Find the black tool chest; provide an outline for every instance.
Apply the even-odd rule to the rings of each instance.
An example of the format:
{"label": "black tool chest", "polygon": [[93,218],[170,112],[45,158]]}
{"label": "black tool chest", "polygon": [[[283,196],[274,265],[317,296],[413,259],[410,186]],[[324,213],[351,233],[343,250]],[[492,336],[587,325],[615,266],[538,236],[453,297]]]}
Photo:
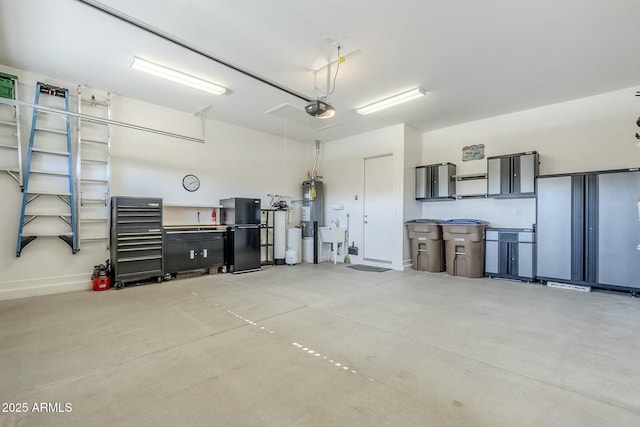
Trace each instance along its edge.
{"label": "black tool chest", "polygon": [[162,218],[162,198],[145,198],[116,196],[111,198],[111,218],[110,241],[111,261],[114,286],[119,289],[128,283],[156,279],[160,282],[163,276],[163,241]]}

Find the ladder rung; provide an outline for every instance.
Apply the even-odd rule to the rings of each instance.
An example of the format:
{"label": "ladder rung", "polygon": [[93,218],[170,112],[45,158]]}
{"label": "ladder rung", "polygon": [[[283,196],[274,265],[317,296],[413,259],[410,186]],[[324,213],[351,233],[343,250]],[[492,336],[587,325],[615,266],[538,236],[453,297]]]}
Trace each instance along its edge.
{"label": "ladder rung", "polygon": [[16,173],[20,172],[20,170],[12,168],[0,168],[0,170],[8,172],[12,172]]}
{"label": "ladder rung", "polygon": [[83,143],[100,144],[106,145],[109,143],[106,141],[91,139],[81,139],[82,144]]}
{"label": "ladder rung", "polygon": [[91,237],[81,237],[80,240],[83,241],[93,241],[106,240],[110,237],[106,236],[95,236]]}
{"label": "ladder rung", "polygon": [[37,128],[35,130],[40,132],[44,132],[49,133],[58,134],[62,135],[67,136],[67,134],[66,130],[51,129]]}
{"label": "ladder rung", "polygon": [[7,121],[2,120],[1,122],[0,120],[0,125],[2,126],[13,127],[17,127],[17,122]]}
{"label": "ladder rung", "polygon": [[15,146],[6,144],[0,144],[0,148],[5,149],[16,149],[19,147]]}
{"label": "ladder rung", "polygon": [[63,156],[69,156],[69,153],[65,151],[49,150],[50,149],[39,148],[35,148],[35,147],[31,149],[33,150],[31,151],[41,153],[47,154]]}
{"label": "ladder rung", "polygon": [[67,217],[71,216],[71,212],[51,212],[31,213],[26,213],[25,211],[25,216],[33,216],[54,217],[58,217],[62,216],[63,217]]}
{"label": "ladder rung", "polygon": [[44,233],[46,232],[23,232],[21,237],[48,237],[69,236],[73,236],[73,232],[64,232],[60,233],[52,232]]}
{"label": "ladder rung", "polygon": [[102,222],[109,221],[109,219],[107,218],[82,218],[81,217],[80,222]]}
{"label": "ladder rung", "polygon": [[38,174],[56,176],[69,176],[69,173],[67,172],[44,171],[38,170],[31,170],[30,173],[34,173]]}
{"label": "ladder rung", "polygon": [[36,195],[58,196],[70,196],[70,193],[66,192],[66,193],[57,192],[41,191],[27,191],[27,194]]}
{"label": "ladder rung", "polygon": [[81,178],[81,183],[88,183],[86,184],[93,183],[107,183],[110,181],[103,179],[84,178]]}
{"label": "ladder rung", "polygon": [[110,162],[106,160],[93,159],[89,159],[83,158],[85,159],[81,159],[81,162],[92,163],[104,164],[108,164]]}

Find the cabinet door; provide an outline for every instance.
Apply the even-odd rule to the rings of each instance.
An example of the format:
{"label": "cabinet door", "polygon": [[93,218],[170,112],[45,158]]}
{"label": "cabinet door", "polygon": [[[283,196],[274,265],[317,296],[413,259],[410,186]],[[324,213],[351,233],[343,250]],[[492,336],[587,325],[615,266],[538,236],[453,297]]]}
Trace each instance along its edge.
{"label": "cabinet door", "polygon": [[518,260],[517,264],[518,272],[518,276],[525,278],[533,279],[534,275],[534,243],[517,243],[518,251]]}
{"label": "cabinet door", "polygon": [[428,180],[427,171],[428,168],[425,165],[420,167],[416,167],[415,171],[416,175],[416,179],[415,198],[419,200],[429,197],[428,190],[428,186],[430,186],[430,181]]}
{"label": "cabinet door", "polygon": [[455,173],[454,165],[446,164],[437,166],[437,183],[436,181],[437,188],[437,192],[438,193],[434,192],[434,197],[438,197],[443,198],[448,197],[452,197],[455,192],[455,179],[452,177]]}
{"label": "cabinet door", "polygon": [[518,247],[517,243],[518,237],[518,233],[514,232],[500,232],[500,243],[501,273],[513,276],[518,276]]}
{"label": "cabinet door", "polygon": [[224,261],[224,239],[221,233],[216,233],[215,235],[206,238],[199,241],[199,252],[200,268],[209,268],[223,265]]}
{"label": "cabinet door", "polygon": [[534,232],[524,231],[518,233],[518,274],[520,277],[532,279],[535,277],[535,236]]}
{"label": "cabinet door", "polygon": [[538,155],[534,153],[530,154],[525,154],[518,157],[519,169],[518,188],[518,192],[523,193],[535,193],[535,178],[537,174]]}
{"label": "cabinet door", "polygon": [[169,274],[184,271],[194,270],[199,268],[198,240],[176,239],[175,240],[167,241],[165,247],[165,273]]}
{"label": "cabinet door", "polygon": [[571,280],[572,276],[572,176],[567,176],[559,177],[543,178],[538,180],[537,219],[536,237],[537,241],[537,276],[546,279],[558,279]]}
{"label": "cabinet door", "polygon": [[638,200],[640,193],[640,172],[623,172],[619,173],[599,174],[598,179],[598,216],[597,220],[598,234],[598,259],[597,282],[603,284],[636,288],[640,288],[640,275],[637,270],[640,265],[640,216]]}
{"label": "cabinet door", "polygon": [[489,196],[501,194],[502,182],[501,175],[502,177],[502,165],[501,158],[491,158],[487,160],[487,192]]}
{"label": "cabinet door", "polygon": [[488,275],[495,275],[500,273],[499,266],[499,242],[495,240],[487,240],[485,244],[485,273]]}

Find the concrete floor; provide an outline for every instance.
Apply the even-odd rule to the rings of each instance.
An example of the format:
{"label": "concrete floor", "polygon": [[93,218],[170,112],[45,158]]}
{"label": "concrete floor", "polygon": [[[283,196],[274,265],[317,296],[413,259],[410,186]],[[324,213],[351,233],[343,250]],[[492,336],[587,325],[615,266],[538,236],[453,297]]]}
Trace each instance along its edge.
{"label": "concrete floor", "polygon": [[[414,271],[362,272],[327,263],[263,268],[260,272],[238,275],[222,274],[101,292],[87,291],[0,302],[0,426],[533,426],[640,426],[640,338],[640,301],[625,294],[585,293],[489,279],[471,279]],[[27,413],[17,413],[11,403],[26,403]],[[38,412],[42,401],[50,412]]]}

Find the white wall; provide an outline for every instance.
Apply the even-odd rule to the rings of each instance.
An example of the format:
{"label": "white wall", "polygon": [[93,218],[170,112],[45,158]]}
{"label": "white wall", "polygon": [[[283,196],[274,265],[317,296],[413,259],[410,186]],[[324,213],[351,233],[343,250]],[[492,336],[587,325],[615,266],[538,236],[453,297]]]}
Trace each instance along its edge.
{"label": "white wall", "polygon": [[[343,139],[322,143],[319,167],[319,173],[323,178],[325,194],[325,218],[327,222],[337,217],[341,225],[347,225],[347,214],[349,214],[349,243],[354,242],[359,249],[358,256],[350,256],[352,263],[363,263],[363,230],[364,163],[366,158],[389,154],[393,154],[393,194],[388,195],[388,208],[392,221],[394,239],[392,243],[394,256],[391,267],[395,269],[403,269],[403,218],[404,200],[403,196],[405,165],[404,145],[405,125],[395,125],[378,130]],[[344,204],[344,210],[338,211],[330,209],[333,204]]]}
{"label": "white wall", "polygon": [[[157,196],[171,203],[218,204],[220,197],[247,196],[262,198],[264,207],[270,200],[268,193],[286,195],[299,199],[300,186],[312,164],[313,148],[312,144],[289,140],[210,119],[206,123],[205,143],[201,144],[113,126],[112,141],[112,195]],[[69,246],[58,239],[37,239],[24,248],[18,259],[15,252],[21,202],[21,193],[16,182],[3,172],[0,176],[0,192],[4,199],[0,207],[0,299],[11,298],[91,288],[90,276],[94,265],[102,263],[109,257],[104,242],[83,245],[80,252],[73,255]],[[200,138],[203,134],[200,119],[190,114],[169,109],[118,96],[112,96],[112,119]],[[74,93],[77,85],[2,66],[5,71],[18,75],[21,82],[21,99],[33,103],[33,90],[37,80],[66,87]],[[182,188],[182,177],[189,173],[197,174],[201,181],[201,188],[192,194]],[[23,109],[23,129],[30,129],[30,111]],[[28,132],[24,131],[22,144],[25,151],[28,144]],[[91,90],[85,89],[84,93],[90,97]]]}
{"label": "white wall", "polygon": [[[457,173],[462,174],[486,172],[486,160],[462,162],[462,147],[473,144],[485,144],[485,156],[490,156],[536,150],[540,155],[540,175],[636,167],[640,167],[640,150],[636,146],[634,134],[637,130],[635,122],[640,114],[640,99],[634,96],[637,87],[600,95],[472,122],[424,133],[422,164],[449,162],[457,164]],[[424,202],[422,208],[422,218],[475,218],[489,220],[494,226],[507,227],[529,227],[535,223],[535,199],[502,200],[494,199],[469,199],[447,202]],[[486,181],[459,183],[459,192],[486,192]]]}
{"label": "white wall", "polygon": [[[311,144],[289,140],[231,124],[209,119],[206,124],[205,144],[183,141],[176,141],[162,136],[134,131],[124,128],[114,129],[114,136],[120,143],[114,144],[112,152],[113,166],[112,194],[117,195],[147,195],[162,196],[167,203],[218,203],[219,199],[233,196],[262,198],[264,206],[270,201],[266,194],[280,194],[300,198],[300,186],[312,162],[313,148]],[[176,112],[132,100],[126,100],[126,110],[113,115],[117,121],[121,114],[130,121],[135,117],[136,122],[147,122],[149,118],[157,120],[156,125],[164,128],[176,118]],[[182,186],[182,177],[190,173],[197,175],[201,181],[201,189],[192,193],[185,191]],[[201,128],[199,119],[185,113],[178,113],[183,123],[192,122],[191,134],[196,137]],[[136,110],[146,115],[139,119]],[[115,104],[114,111],[118,111],[119,105]],[[144,179],[139,178],[142,173]]]}
{"label": "white wall", "polygon": [[[422,213],[422,203],[415,200],[415,167],[420,165],[422,160],[422,136],[420,132],[405,125],[404,163],[404,192],[403,197],[404,201],[403,222],[421,217]],[[405,267],[411,266],[411,254],[410,241],[408,235],[408,231],[405,226],[403,229],[403,258]]]}

